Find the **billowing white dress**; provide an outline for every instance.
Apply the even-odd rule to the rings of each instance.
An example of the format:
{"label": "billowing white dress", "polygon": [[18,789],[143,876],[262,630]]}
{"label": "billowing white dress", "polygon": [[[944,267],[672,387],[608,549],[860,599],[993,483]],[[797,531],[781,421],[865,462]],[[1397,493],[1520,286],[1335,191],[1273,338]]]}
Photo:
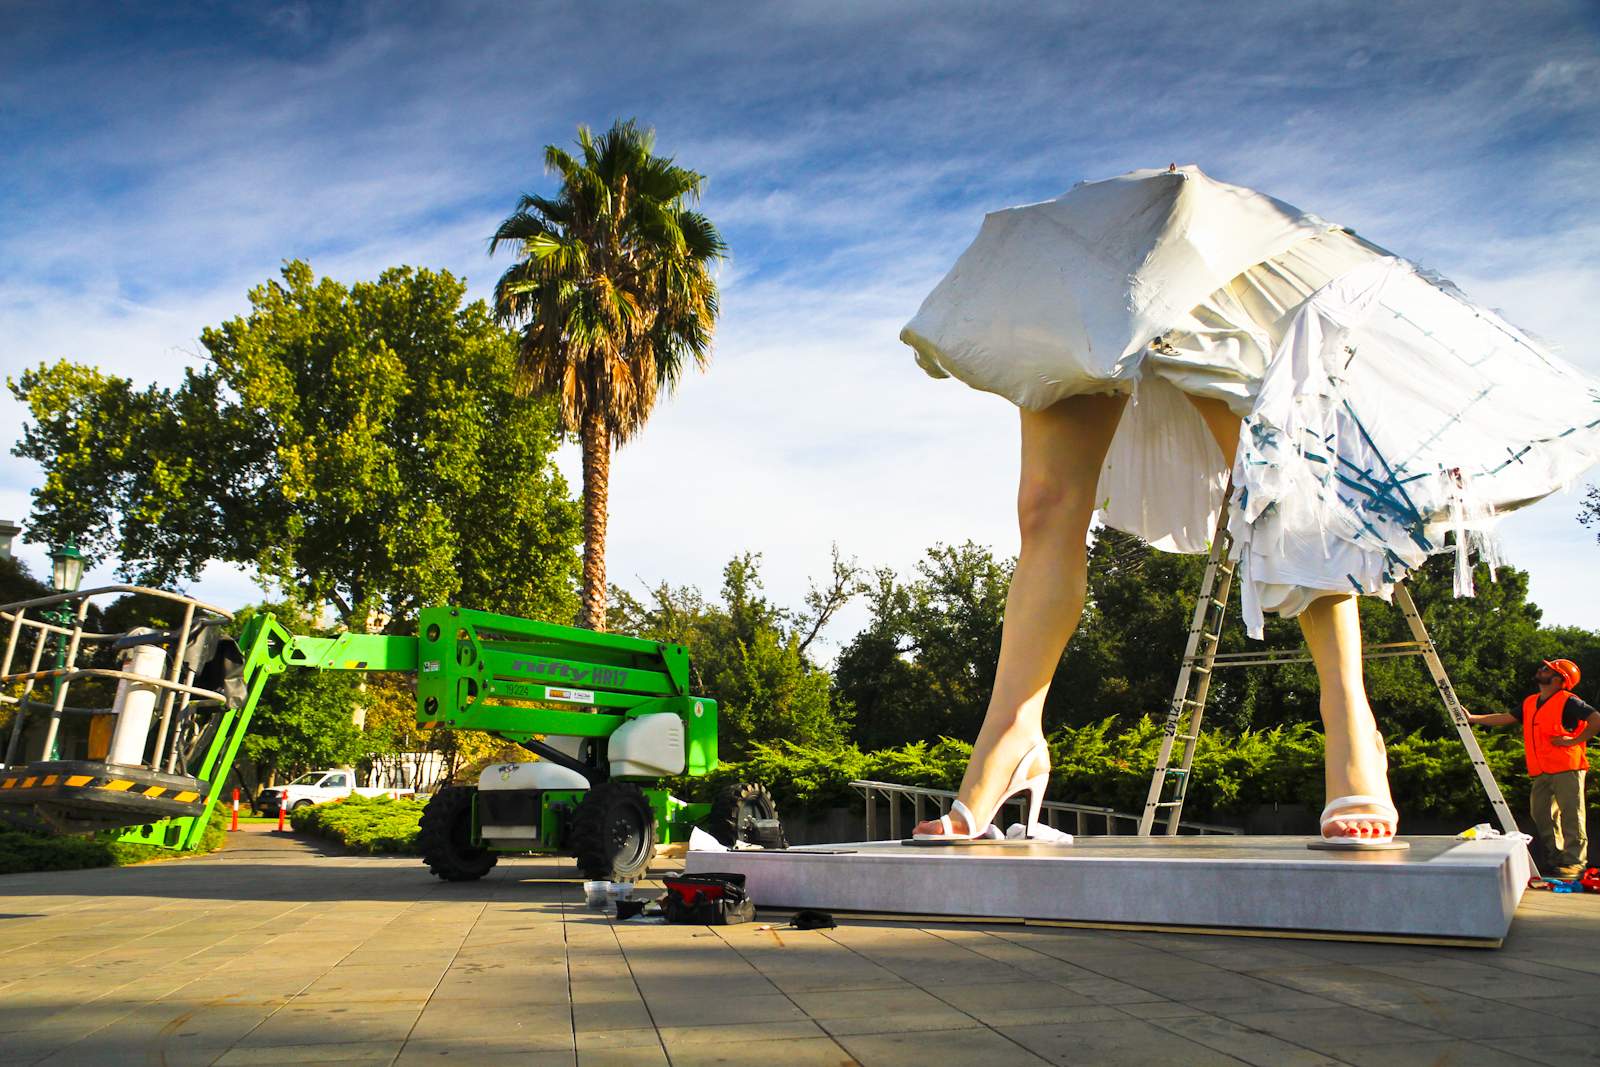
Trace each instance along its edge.
{"label": "billowing white dress", "polygon": [[1036,411],[1073,394],[1131,393],[1100,478],[1103,521],[1169,551],[1206,552],[1231,468],[1184,394],[1222,399],[1243,419],[1240,448],[1231,465],[1234,496],[1230,519],[1248,629],[1259,638],[1265,610],[1293,616],[1324,591],[1352,591],[1382,595],[1433,552],[1457,550],[1457,593],[1471,593],[1470,549],[1496,561],[1489,530],[1496,515],[1564,488],[1600,457],[1600,386],[1449,285],[1341,228],[1257,192],[1212,180],[1191,166],[1080,184],[1058,200],[994,213],[901,334],[929,375],[950,376]]}

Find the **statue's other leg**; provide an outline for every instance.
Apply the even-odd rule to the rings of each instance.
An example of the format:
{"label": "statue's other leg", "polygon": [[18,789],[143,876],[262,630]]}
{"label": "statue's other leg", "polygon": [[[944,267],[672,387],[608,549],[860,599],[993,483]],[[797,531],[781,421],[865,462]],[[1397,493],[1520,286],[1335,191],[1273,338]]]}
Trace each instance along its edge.
{"label": "statue's other leg", "polygon": [[[1319,678],[1321,715],[1325,733],[1325,780],[1326,800],[1353,795],[1372,796],[1390,804],[1385,746],[1365,693],[1357,597],[1349,594],[1332,594],[1314,600],[1298,618]],[[1357,806],[1330,820],[1325,837],[1388,837],[1387,824],[1367,818],[1374,810]]]}
{"label": "statue's other leg", "polygon": [[[1327,800],[1354,795],[1368,795],[1390,803],[1385,747],[1366,698],[1358,611],[1355,595],[1332,594],[1316,599],[1298,618],[1319,677],[1321,714],[1326,738],[1325,785]],[[1238,447],[1241,420],[1219,399],[1190,397],[1230,466]],[[1369,837],[1375,835],[1387,836],[1387,824],[1362,818],[1373,813],[1371,808],[1356,807],[1329,821],[1329,836]]]}
{"label": "statue's other leg", "polygon": [[[1021,411],[1021,468],[1017,509],[1022,544],[1009,589],[995,683],[974,751],[959,790],[959,798],[979,818],[991,811],[1019,762],[1042,736],[1042,708],[1048,687],[1062,653],[1080,618],[1085,601],[1087,557],[1085,543],[1100,472],[1126,400],[1122,395],[1073,396],[1039,412]],[[916,833],[937,833],[937,820],[919,824]],[[953,816],[957,832],[975,830]]]}

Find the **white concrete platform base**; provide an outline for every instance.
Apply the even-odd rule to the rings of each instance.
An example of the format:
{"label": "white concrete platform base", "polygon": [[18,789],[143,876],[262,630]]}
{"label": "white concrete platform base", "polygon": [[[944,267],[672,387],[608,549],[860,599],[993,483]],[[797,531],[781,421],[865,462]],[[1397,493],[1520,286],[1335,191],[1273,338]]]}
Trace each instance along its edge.
{"label": "white concrete platform base", "polygon": [[1495,945],[1502,941],[1532,871],[1528,853],[1521,840],[1462,841],[1445,837],[1411,837],[1409,850],[1344,852],[1307,849],[1308,837],[1080,837],[1069,847],[1018,844],[1010,847],[910,847],[897,841],[801,847],[780,851],[688,852],[686,873],[742,872],[758,906],[955,917],[1057,921],[1115,925],[1295,932],[1358,939],[1400,937]]}

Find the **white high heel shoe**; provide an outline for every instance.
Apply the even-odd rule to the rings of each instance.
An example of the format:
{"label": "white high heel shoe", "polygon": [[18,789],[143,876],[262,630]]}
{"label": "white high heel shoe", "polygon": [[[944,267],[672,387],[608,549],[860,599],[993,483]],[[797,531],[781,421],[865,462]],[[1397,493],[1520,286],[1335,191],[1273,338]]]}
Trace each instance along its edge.
{"label": "white high heel shoe", "polygon": [[[1029,793],[1029,812],[1026,826],[1031,832],[1040,826],[1038,818],[1048,781],[1048,770],[1025,777],[1026,772],[1040,754],[1048,756],[1048,747],[1042,738],[1027,751],[1014,770],[1009,783],[985,818],[978,820],[961,800],[952,801],[951,814],[941,815],[939,822],[942,832],[935,834],[914,833],[913,840],[928,842],[959,842],[990,839],[998,839],[1003,836],[992,823],[994,817],[1011,797],[1025,791]],[[967,828],[966,832],[956,832],[950,815],[959,815]]]}

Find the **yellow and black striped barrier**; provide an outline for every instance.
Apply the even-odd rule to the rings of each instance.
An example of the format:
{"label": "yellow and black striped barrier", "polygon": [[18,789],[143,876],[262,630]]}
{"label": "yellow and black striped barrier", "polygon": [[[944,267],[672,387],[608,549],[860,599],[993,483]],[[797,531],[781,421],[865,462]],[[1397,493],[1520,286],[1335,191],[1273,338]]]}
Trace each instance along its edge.
{"label": "yellow and black striped barrier", "polygon": [[0,809],[10,809],[28,822],[41,820],[60,832],[82,832],[154,824],[166,819],[200,815],[205,810],[205,787],[195,779],[85,761],[54,761],[0,771]]}
{"label": "yellow and black striped barrier", "polygon": [[87,789],[134,795],[150,799],[163,799],[179,803],[193,803],[201,800],[201,794],[196,791],[154,784],[142,786],[135,780],[112,776],[50,774],[41,776],[10,776],[0,779],[0,791],[11,790],[28,791],[36,789]]}

